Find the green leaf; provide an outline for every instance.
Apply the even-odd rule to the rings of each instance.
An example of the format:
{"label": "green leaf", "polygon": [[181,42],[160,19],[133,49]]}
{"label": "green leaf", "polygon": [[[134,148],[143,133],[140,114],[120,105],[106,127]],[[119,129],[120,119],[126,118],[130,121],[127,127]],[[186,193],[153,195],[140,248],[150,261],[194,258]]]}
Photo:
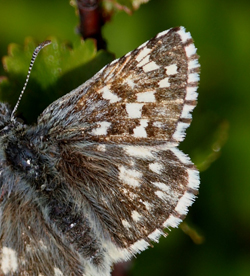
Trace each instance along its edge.
{"label": "green leaf", "polygon": [[106,14],[112,15],[114,12],[123,10],[124,11],[129,14],[133,14],[131,13],[136,10],[140,7],[141,4],[149,2],[149,0],[103,0],[102,3],[103,8]]}
{"label": "green leaf", "polygon": [[[51,37],[52,44],[49,45],[42,49],[38,56],[31,73],[30,79],[23,97],[19,106],[18,111],[25,119],[28,123],[35,122],[37,117],[47,105],[58,98],[74,89],[92,76],[105,65],[114,59],[113,55],[105,51],[97,51],[94,41],[89,39],[85,41],[79,40],[72,45],[61,43],[55,38]],[[13,108],[17,100],[24,84],[32,54],[37,44],[32,38],[27,38],[24,43],[24,47],[14,44],[10,44],[8,50],[8,56],[3,57],[3,65],[6,72],[6,77],[0,77],[0,100],[9,103]]]}

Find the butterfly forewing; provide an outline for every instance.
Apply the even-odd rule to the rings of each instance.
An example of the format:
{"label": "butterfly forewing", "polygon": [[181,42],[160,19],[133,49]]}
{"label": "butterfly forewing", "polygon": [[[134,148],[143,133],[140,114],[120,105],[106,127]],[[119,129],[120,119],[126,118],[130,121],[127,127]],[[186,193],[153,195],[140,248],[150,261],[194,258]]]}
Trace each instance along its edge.
{"label": "butterfly forewing", "polygon": [[199,66],[195,49],[190,35],[182,29],[174,29],[161,33],[135,50],[120,59],[114,61],[98,73],[88,82],[80,86],[74,91],[50,105],[39,118],[38,122],[51,126],[51,134],[55,135],[58,129],[62,128],[66,130],[77,127],[78,135],[93,141],[106,142],[129,143],[133,144],[154,143],[158,141],[181,141],[184,137],[184,131],[191,121],[190,113],[196,105],[196,91]]}

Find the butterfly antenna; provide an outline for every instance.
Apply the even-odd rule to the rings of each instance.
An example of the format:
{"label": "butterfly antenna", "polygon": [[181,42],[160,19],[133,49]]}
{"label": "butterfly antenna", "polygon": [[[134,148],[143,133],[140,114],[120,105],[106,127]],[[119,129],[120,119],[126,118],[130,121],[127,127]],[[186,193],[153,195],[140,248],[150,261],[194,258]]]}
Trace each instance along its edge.
{"label": "butterfly antenna", "polygon": [[17,101],[17,102],[12,112],[11,117],[11,121],[13,121],[15,120],[14,115],[20,103],[22,97],[26,88],[30,75],[32,68],[34,64],[36,58],[41,49],[50,44],[51,44],[51,42],[50,40],[46,40],[37,46],[33,53],[30,64],[27,75],[25,82],[25,83]]}

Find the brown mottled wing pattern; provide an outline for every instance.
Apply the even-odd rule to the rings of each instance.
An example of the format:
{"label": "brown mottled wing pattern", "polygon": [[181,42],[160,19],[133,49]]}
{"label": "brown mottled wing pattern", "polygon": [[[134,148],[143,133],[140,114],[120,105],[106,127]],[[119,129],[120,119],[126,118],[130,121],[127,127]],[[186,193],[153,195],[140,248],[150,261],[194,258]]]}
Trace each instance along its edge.
{"label": "brown mottled wing pattern", "polygon": [[177,149],[178,143],[184,139],[185,131],[191,121],[191,113],[196,104],[199,67],[196,51],[190,34],[182,27],[163,32],[126,55],[106,66],[91,79],[68,94],[51,104],[39,117],[37,124],[48,128],[49,139],[60,146],[60,161],[57,166],[58,171],[69,185],[69,192],[76,201],[82,212],[95,219],[91,220],[90,232],[99,237],[102,249],[110,263],[129,258],[132,254],[144,250],[151,240],[157,241],[164,228],[177,227],[193,201],[199,185],[199,177],[198,172],[188,157]]}
{"label": "brown mottled wing pattern", "polygon": [[189,126],[191,119],[190,113],[196,105],[196,94],[199,66],[195,49],[190,35],[182,29],[171,29],[158,35],[135,50],[108,65],[88,81],[70,93],[51,104],[41,115],[38,120],[38,124],[45,124],[51,126],[51,134],[65,137],[70,131],[80,137],[93,141],[102,142],[130,143],[132,144],[162,141],[183,141],[185,129]]}

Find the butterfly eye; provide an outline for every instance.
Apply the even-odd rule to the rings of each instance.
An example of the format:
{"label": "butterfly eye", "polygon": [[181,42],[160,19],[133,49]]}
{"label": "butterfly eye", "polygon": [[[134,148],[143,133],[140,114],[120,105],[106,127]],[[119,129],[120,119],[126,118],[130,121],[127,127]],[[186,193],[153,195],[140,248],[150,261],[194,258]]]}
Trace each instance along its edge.
{"label": "butterfly eye", "polygon": [[6,125],[8,126],[4,126],[0,131],[0,135],[4,135],[4,134],[8,133],[11,128],[10,125]]}

